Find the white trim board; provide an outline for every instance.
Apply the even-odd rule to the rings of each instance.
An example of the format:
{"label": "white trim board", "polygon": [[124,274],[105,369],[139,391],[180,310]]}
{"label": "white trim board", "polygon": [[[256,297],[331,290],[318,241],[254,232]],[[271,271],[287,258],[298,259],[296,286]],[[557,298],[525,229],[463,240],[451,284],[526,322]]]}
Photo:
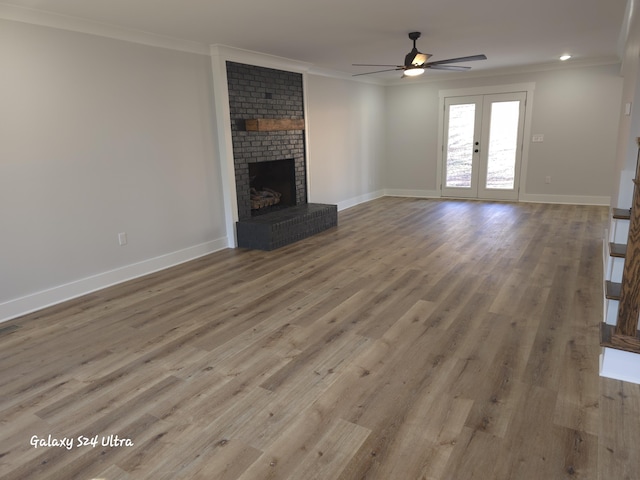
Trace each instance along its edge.
{"label": "white trim board", "polygon": [[382,191],[375,191],[369,193],[350,198],[350,199],[345,200],[337,202],[337,206],[338,212],[355,206],[364,203],[383,197],[386,194]]}
{"label": "white trim board", "polygon": [[441,90],[439,92],[439,96],[442,100],[447,97],[482,95],[521,92],[533,92],[535,89],[535,82],[526,82],[524,83],[499,85],[475,87]]}
{"label": "white trim board", "polygon": [[[534,203],[562,204],[573,205],[582,205],[609,206],[610,197],[606,196],[565,195],[527,194],[521,194],[519,200],[514,200],[511,202]],[[464,198],[446,197],[442,197],[439,191],[435,190],[415,190],[393,189],[384,189],[384,196],[404,197],[427,198],[453,200],[464,200]],[[490,202],[498,200],[477,198],[479,199],[467,199],[465,200],[473,200]]]}
{"label": "white trim board", "polygon": [[440,192],[436,190],[418,190],[410,189],[412,190],[398,189],[384,189],[384,196],[401,197],[426,198],[432,198],[437,199],[441,198]]}
{"label": "white trim board", "polygon": [[519,202],[538,203],[567,204],[576,205],[610,206],[611,196],[569,195],[534,194],[520,194]]}
{"label": "white trim board", "polygon": [[0,323],[87,294],[121,283],[181,264],[229,247],[225,237],[215,240],[139,262],[68,283],[5,302],[0,304]]}
{"label": "white trim board", "polygon": [[228,61],[262,67],[298,73],[307,73],[312,65],[309,63],[290,59],[273,55],[247,50],[219,44],[209,45],[209,55],[221,57],[224,61]]}
{"label": "white trim board", "polygon": [[604,347],[600,356],[600,376],[637,384],[640,384],[640,355],[625,351]]}

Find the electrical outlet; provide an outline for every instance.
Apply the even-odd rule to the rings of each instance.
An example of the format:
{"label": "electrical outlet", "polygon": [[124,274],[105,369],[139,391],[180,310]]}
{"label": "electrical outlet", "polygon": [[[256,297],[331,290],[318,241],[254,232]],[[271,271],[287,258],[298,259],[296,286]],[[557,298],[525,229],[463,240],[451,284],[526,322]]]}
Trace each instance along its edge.
{"label": "electrical outlet", "polygon": [[120,246],[123,246],[127,244],[127,234],[124,232],[122,232],[118,234],[118,241]]}
{"label": "electrical outlet", "polygon": [[547,184],[551,184],[551,176],[546,176],[545,179],[545,183]]}
{"label": "electrical outlet", "polygon": [[532,142],[536,143],[540,143],[544,142],[544,135],[542,134],[536,134],[532,136]]}

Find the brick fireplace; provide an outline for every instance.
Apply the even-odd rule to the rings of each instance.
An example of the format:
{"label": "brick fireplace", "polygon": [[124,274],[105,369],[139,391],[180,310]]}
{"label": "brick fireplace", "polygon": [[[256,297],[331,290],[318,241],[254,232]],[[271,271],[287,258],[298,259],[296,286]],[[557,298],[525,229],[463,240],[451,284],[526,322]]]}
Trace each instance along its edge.
{"label": "brick fireplace", "polygon": [[230,62],[227,62],[227,71],[232,137],[238,211],[239,221],[251,219],[250,182],[249,164],[293,159],[295,190],[295,205],[307,204],[306,179],[306,163],[304,130],[258,131],[249,131],[246,127],[246,120],[269,118],[304,119],[302,74]]}
{"label": "brick fireplace", "polygon": [[[336,205],[308,204],[307,199],[306,156],[305,147],[303,74],[226,61],[238,215],[237,230],[238,247],[271,250],[322,231],[337,224],[337,209]],[[262,196],[275,195],[279,198],[278,204],[257,208]]]}

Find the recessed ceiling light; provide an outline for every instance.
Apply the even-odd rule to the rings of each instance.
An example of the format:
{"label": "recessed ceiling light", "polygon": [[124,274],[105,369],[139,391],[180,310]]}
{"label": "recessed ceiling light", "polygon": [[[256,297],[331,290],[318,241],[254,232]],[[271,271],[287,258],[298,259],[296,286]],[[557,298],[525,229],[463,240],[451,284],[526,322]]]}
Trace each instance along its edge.
{"label": "recessed ceiling light", "polygon": [[562,61],[565,61],[571,58],[572,56],[568,54],[565,54],[561,56],[558,58]]}

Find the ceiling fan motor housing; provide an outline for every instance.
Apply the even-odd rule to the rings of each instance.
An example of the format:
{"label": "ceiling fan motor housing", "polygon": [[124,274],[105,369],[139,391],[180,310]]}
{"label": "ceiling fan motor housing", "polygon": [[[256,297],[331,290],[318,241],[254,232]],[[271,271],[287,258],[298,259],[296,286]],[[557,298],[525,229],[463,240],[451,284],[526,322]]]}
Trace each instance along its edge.
{"label": "ceiling fan motor housing", "polygon": [[420,52],[415,48],[407,55],[406,54],[404,66],[408,68],[419,66],[422,66],[428,59],[432,55],[428,54],[424,54]]}
{"label": "ceiling fan motor housing", "polygon": [[410,32],[408,35],[413,42],[413,48],[410,53],[406,54],[404,65],[407,68],[421,66],[432,56],[429,54],[424,54],[418,51],[416,45],[416,40],[420,38],[422,32]]}

